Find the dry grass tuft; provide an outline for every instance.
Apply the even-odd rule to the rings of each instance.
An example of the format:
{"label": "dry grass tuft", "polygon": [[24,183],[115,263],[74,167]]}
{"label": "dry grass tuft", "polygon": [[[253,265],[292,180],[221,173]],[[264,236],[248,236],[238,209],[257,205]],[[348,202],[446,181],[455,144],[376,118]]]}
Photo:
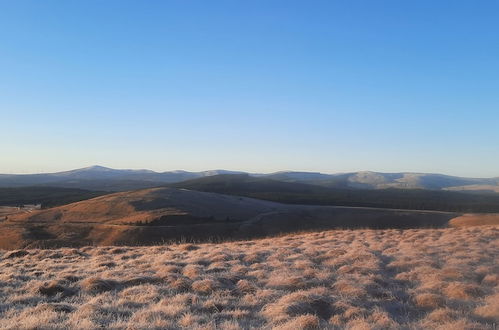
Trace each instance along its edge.
{"label": "dry grass tuft", "polygon": [[174,265],[164,265],[166,266],[162,266],[156,273],[162,277],[165,277],[172,274],[177,273],[181,273],[182,269],[181,267]]}
{"label": "dry grass tuft", "polygon": [[295,290],[303,288],[306,286],[306,280],[302,277],[295,275],[291,275],[283,273],[276,272],[271,274],[266,286],[270,288],[276,289]]}
{"label": "dry grass tuft", "polygon": [[256,292],[257,288],[257,286],[251,282],[243,279],[244,280],[239,280],[236,285],[238,290],[239,290],[244,293],[252,293]]}
{"label": "dry grass tuft", "polygon": [[195,265],[187,265],[184,269],[182,274],[191,279],[197,278],[199,276],[203,273],[203,269],[201,266]]}
{"label": "dry grass tuft", "polygon": [[209,294],[213,292],[215,290],[219,288],[219,284],[215,281],[211,279],[205,279],[203,280],[199,280],[192,283],[192,290],[198,293],[203,294]]}
{"label": "dry grass tuft", "polygon": [[306,314],[308,315],[302,315],[294,318],[278,326],[274,327],[274,329],[285,330],[297,330],[295,329],[309,330],[320,329],[320,321],[318,317],[314,315]]}
{"label": "dry grass tuft", "polygon": [[169,285],[167,286],[171,289],[175,291],[180,292],[188,291],[191,287],[192,282],[190,279],[183,277],[173,277],[167,281]]}
{"label": "dry grass tuft", "polygon": [[363,297],[367,295],[367,292],[360,282],[355,281],[350,279],[341,279],[343,280],[338,280],[333,286],[334,289],[339,295],[346,296],[354,298],[359,298]]}
{"label": "dry grass tuft", "polygon": [[123,280],[122,283],[123,286],[135,286],[145,284],[155,284],[161,282],[161,278],[152,276],[143,276],[141,277],[134,277]]}
{"label": "dry grass tuft", "polygon": [[427,318],[432,321],[439,323],[447,323],[452,321],[456,319],[456,312],[448,308],[441,308],[433,310],[430,314],[429,314]]}
{"label": "dry grass tuft", "polygon": [[107,279],[103,279],[96,277],[91,277],[84,280],[80,283],[82,289],[87,292],[94,293],[100,293],[113,290],[118,288],[119,284],[119,282],[112,280]]}
{"label": "dry grass tuft", "polygon": [[434,309],[443,306],[445,303],[445,299],[440,295],[429,293],[425,293],[415,296],[415,302],[416,306],[423,308],[430,309]]}
{"label": "dry grass tuft", "polygon": [[489,274],[485,275],[482,281],[482,284],[493,286],[498,286],[499,284],[499,274]]}
{"label": "dry grass tuft", "polygon": [[194,313],[186,313],[180,318],[178,324],[183,327],[190,328],[194,326],[200,322],[201,318],[201,317],[198,316],[193,314]]}
{"label": "dry grass tuft", "polygon": [[42,295],[47,296],[53,296],[59,293],[65,293],[67,289],[57,281],[52,281],[44,283],[42,285],[37,288],[37,292]]}
{"label": "dry grass tuft", "polygon": [[331,298],[326,295],[326,291],[320,288],[309,291],[300,291],[286,295],[273,304],[267,305],[263,312],[267,319],[272,322],[281,321],[289,318],[290,317],[309,314],[318,316],[324,319],[329,319],[334,310],[333,309]]}
{"label": "dry grass tuft", "polygon": [[499,323],[499,293],[490,296],[485,300],[485,304],[475,309],[475,314],[492,322],[495,324]]}
{"label": "dry grass tuft", "polygon": [[59,313],[70,313],[74,311],[74,307],[70,306],[72,305],[57,303],[46,303],[38,306],[38,310],[41,311],[49,311]]}
{"label": "dry grass tuft", "polygon": [[478,285],[472,284],[463,283],[457,282],[453,282],[448,284],[444,290],[447,297],[454,299],[459,299],[466,300],[472,298],[478,297],[482,295],[482,291]]}

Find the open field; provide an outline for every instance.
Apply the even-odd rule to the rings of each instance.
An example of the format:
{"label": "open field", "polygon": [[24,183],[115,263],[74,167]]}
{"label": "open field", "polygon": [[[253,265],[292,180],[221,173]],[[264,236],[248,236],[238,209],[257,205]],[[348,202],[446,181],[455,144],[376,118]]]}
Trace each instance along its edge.
{"label": "open field", "polygon": [[339,230],[283,236],[275,238],[215,244],[191,244],[144,247],[88,247],[73,249],[0,251],[0,329],[59,329],[70,328],[90,329],[97,328],[120,329],[171,328],[236,329],[253,327],[288,329],[337,328],[368,329],[406,328],[421,329],[494,329],[499,320],[499,225],[438,229],[376,230]]}

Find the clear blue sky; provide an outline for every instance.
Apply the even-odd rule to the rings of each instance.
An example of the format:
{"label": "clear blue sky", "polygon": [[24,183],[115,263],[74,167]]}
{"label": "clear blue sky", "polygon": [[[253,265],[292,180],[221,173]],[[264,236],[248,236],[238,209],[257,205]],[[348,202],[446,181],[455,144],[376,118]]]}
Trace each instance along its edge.
{"label": "clear blue sky", "polygon": [[97,164],[119,168],[148,168],[161,171],[174,169],[201,170],[218,168],[264,172],[283,170],[321,171],[328,173],[360,170],[437,172],[457,175],[482,177],[499,175],[499,1],[383,1],[233,1],[95,1],[45,1],[0,0],[0,173],[21,173],[62,170]]}

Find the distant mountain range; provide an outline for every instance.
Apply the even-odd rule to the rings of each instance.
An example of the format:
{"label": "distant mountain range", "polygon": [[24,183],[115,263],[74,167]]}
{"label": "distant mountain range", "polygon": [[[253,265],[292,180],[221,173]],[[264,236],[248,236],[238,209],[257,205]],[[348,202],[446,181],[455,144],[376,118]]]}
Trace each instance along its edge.
{"label": "distant mountain range", "polygon": [[8,174],[0,174],[0,187],[46,186],[106,191],[125,191],[160,186],[169,183],[180,182],[186,180],[222,174],[239,174],[244,172],[239,172],[220,170],[215,170],[200,172],[174,171],[164,172],[156,172],[144,169],[142,170],[114,169],[101,166],[92,166],[84,168],[61,172],[53,173],[27,174],[14,175]]}
{"label": "distant mountain range", "polygon": [[0,174],[0,187],[47,186],[107,191],[123,191],[160,186],[194,179],[224,174],[243,174],[253,177],[263,177],[277,181],[306,184],[330,188],[375,189],[397,188],[404,189],[420,189],[499,193],[499,178],[470,178],[451,176],[439,174],[413,173],[382,173],[369,171],[335,174],[327,174],[312,172],[280,172],[268,174],[259,174],[236,171],[216,170],[197,172],[179,171],[157,172],[149,170],[129,170],[115,169],[99,166],[92,166],[84,168],[68,171],[53,173],[31,174]]}

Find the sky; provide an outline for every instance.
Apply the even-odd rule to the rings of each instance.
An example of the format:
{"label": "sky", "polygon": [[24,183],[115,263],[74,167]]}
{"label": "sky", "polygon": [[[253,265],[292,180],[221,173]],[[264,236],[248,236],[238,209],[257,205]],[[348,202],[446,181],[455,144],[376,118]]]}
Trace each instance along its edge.
{"label": "sky", "polygon": [[117,168],[146,168],[158,171],[223,169],[268,172],[283,170],[317,171],[327,173],[367,170],[386,172],[428,172],[477,177],[499,177],[499,1],[470,1],[448,0],[381,1],[278,1],[270,0],[234,1],[138,1],[117,0],[53,1],[0,0],[0,173],[27,173],[60,171],[97,164]]}

